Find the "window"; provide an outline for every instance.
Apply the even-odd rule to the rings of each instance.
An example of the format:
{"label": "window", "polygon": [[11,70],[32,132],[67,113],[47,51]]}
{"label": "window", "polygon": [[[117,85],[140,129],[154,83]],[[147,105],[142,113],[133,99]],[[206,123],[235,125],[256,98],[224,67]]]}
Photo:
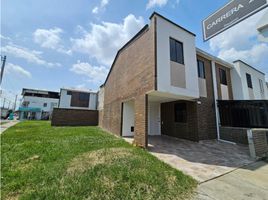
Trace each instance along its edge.
{"label": "window", "polygon": [[170,60],[181,64],[184,64],[183,51],[183,45],[182,43],[171,38],[170,39]]}
{"label": "window", "polygon": [[227,85],[226,71],[223,69],[219,68],[220,79],[220,83],[224,85]]}
{"label": "window", "polygon": [[259,79],[260,91],[262,95],[264,93],[264,89],[263,82],[261,79]]}
{"label": "window", "polygon": [[78,92],[74,92],[73,90],[71,97],[71,106],[74,107],[87,107],[89,106],[89,102],[90,94],[88,93]]}
{"label": "window", "polygon": [[45,103],[44,102],[43,107],[47,107],[47,103]]}
{"label": "window", "polygon": [[28,101],[24,101],[22,104],[23,107],[28,107],[30,102]]}
{"label": "window", "polygon": [[186,123],[187,121],[187,110],[186,103],[176,103],[174,107],[175,118],[175,122],[177,122]]}
{"label": "window", "polygon": [[72,95],[72,91],[67,91],[67,95]]}
{"label": "window", "polygon": [[79,100],[82,101],[89,101],[89,94],[87,93],[79,93]]}
{"label": "window", "polygon": [[246,72],[246,76],[248,88],[253,88],[252,85],[251,75],[247,73]]}
{"label": "window", "polygon": [[205,66],[203,61],[199,60],[197,60],[198,72],[198,77],[201,78],[205,79]]}

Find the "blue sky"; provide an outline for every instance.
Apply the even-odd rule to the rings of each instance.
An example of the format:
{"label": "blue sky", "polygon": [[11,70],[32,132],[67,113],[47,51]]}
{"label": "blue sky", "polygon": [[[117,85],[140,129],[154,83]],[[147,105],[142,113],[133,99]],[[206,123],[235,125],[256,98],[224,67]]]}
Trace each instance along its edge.
{"label": "blue sky", "polygon": [[1,54],[7,55],[7,63],[2,88],[7,93],[13,95],[21,92],[22,87],[35,88],[59,91],[61,87],[85,88],[95,90],[103,83],[117,50],[125,43],[145,24],[149,22],[149,16],[155,11],[197,34],[196,41],[197,46],[215,55],[230,61],[237,59],[242,59],[268,74],[268,45],[257,41],[255,28],[256,24],[267,8],[238,25],[221,34],[208,42],[203,42],[202,36],[201,21],[217,9],[229,1],[227,0],[204,0],[200,1],[194,0],[78,0],[74,1],[68,0],[1,0]]}

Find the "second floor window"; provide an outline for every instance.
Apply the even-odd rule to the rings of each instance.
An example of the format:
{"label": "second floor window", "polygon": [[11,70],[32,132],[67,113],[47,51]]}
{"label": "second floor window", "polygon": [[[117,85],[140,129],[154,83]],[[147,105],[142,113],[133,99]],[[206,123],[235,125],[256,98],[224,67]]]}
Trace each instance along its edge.
{"label": "second floor window", "polygon": [[201,78],[205,79],[205,66],[203,61],[199,60],[197,60],[198,73],[198,77]]}
{"label": "second floor window", "polygon": [[262,95],[264,93],[264,89],[263,82],[261,79],[259,79],[260,91]]}
{"label": "second floor window", "polygon": [[183,48],[183,44],[180,42],[174,39],[170,38],[170,60],[174,62],[181,63],[179,64],[184,64]]}
{"label": "second floor window", "polygon": [[227,85],[227,81],[226,72],[224,69],[219,68],[220,82],[221,84],[226,85]]}
{"label": "second floor window", "polygon": [[253,88],[252,84],[251,75],[247,73],[246,74],[247,84],[248,88]]}
{"label": "second floor window", "polygon": [[44,102],[43,107],[47,107],[47,103],[45,103]]}

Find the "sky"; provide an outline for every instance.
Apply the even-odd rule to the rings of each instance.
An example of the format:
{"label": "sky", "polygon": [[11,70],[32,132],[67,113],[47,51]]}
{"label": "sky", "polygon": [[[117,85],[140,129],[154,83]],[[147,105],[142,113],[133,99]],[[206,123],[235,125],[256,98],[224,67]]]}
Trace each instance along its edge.
{"label": "sky", "polygon": [[104,81],[117,51],[145,25],[149,23],[149,16],[155,11],[196,34],[196,46],[229,62],[239,59],[243,60],[268,75],[268,43],[262,43],[257,40],[256,24],[265,12],[268,12],[267,8],[217,36],[207,42],[203,42],[201,21],[228,2],[228,0],[204,0],[200,1],[194,0],[74,0],[1,0],[1,55],[6,55],[7,59],[3,82],[1,86],[4,94],[13,99],[15,94],[20,94],[22,88],[32,88],[56,91],[63,87],[97,90]]}

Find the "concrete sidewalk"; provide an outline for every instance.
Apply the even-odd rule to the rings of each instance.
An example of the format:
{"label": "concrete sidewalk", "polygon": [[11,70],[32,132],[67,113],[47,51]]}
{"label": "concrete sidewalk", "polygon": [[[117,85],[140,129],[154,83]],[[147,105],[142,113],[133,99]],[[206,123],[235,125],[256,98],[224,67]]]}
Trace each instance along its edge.
{"label": "concrete sidewalk", "polygon": [[197,190],[197,195],[195,200],[227,200],[225,199],[232,200],[268,200],[268,161],[258,161],[247,166],[240,168],[222,176],[206,182],[200,184]]}
{"label": "concrete sidewalk", "polygon": [[21,121],[15,120],[11,120],[13,121],[1,121],[4,122],[8,122],[0,126],[0,133],[1,135],[4,131],[13,126],[20,122]]}

